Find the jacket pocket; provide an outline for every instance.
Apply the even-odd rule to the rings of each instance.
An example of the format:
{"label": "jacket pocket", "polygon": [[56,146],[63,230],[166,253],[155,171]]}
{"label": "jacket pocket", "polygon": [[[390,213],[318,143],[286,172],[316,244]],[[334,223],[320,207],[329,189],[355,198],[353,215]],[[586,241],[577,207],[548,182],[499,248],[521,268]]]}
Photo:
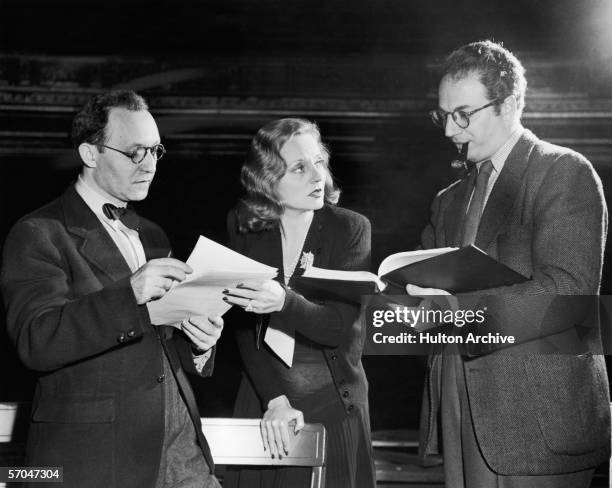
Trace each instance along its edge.
{"label": "jacket pocket", "polygon": [[537,419],[543,438],[552,452],[569,455],[586,454],[609,443],[609,397],[607,381],[604,381],[605,369],[602,356],[595,356],[589,353],[580,356],[562,355],[541,355],[529,357],[525,364],[535,405]]}
{"label": "jacket pocket", "polygon": [[115,407],[113,398],[97,400],[66,399],[62,400],[41,401],[33,412],[32,419],[35,422],[77,423],[106,423],[115,421]]}

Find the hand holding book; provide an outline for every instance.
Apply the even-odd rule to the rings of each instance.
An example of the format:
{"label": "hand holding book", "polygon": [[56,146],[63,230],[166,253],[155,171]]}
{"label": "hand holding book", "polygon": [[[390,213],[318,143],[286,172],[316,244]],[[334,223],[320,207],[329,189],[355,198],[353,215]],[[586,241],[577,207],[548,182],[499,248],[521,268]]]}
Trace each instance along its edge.
{"label": "hand holding book", "polygon": [[379,267],[378,276],[372,273],[330,270],[324,270],[312,267],[307,270],[302,277],[298,278],[295,287],[298,291],[329,298],[349,301],[358,303],[362,295],[381,293],[388,295],[406,293],[406,285],[410,284],[429,289],[434,295],[445,291],[451,294],[466,293],[523,282],[526,278],[488,255],[472,245],[461,248],[445,248],[397,253],[386,258]]}
{"label": "hand holding book", "polygon": [[[456,312],[459,308],[459,299],[445,290],[433,288],[425,288],[410,284],[406,284],[406,293],[411,296],[423,297],[430,302],[436,303],[440,309],[449,309]],[[421,304],[426,308],[431,308],[426,304]]]}

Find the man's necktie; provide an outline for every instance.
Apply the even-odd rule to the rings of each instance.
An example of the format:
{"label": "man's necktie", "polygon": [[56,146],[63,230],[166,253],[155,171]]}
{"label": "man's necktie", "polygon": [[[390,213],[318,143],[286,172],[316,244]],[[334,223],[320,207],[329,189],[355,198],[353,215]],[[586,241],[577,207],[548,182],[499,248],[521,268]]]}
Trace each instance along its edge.
{"label": "man's necktie", "polygon": [[117,207],[114,205],[109,203],[103,204],[103,212],[105,216],[111,220],[118,220],[122,222],[125,226],[134,230],[139,230],[139,218],[135,211],[127,207]]}
{"label": "man's necktie", "polygon": [[[491,160],[486,160],[479,168],[477,177],[475,179],[475,185],[469,207],[465,216],[461,245],[466,246],[474,243],[478,229],[483,209],[487,186],[488,181],[493,170],[493,166]],[[472,171],[476,171],[476,167]]]}

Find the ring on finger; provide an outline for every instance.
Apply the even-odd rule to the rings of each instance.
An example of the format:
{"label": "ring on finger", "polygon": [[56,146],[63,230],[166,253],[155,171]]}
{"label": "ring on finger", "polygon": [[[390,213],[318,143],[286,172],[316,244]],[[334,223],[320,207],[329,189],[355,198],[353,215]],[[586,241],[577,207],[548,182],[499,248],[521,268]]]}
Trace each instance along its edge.
{"label": "ring on finger", "polygon": [[253,299],[249,299],[249,301],[246,307],[245,306],[245,311],[249,312],[253,312],[254,310],[253,303]]}

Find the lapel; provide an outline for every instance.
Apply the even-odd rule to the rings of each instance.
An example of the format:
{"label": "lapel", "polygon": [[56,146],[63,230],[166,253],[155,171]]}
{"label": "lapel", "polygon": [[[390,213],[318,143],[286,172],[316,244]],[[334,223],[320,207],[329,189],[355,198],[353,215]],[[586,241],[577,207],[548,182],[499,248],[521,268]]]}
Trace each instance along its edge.
{"label": "lapel", "polygon": [[145,220],[141,217],[140,219],[141,223],[138,234],[145,253],[145,257],[147,262],[152,259],[172,257],[169,245],[164,233],[157,228],[146,224]]}
{"label": "lapel", "polygon": [[[284,277],[282,246],[280,227],[269,230],[251,234],[251,242],[248,254],[251,258],[278,269],[279,271],[277,279],[283,283]],[[314,212],[313,218],[304,243],[300,256],[307,251],[313,254],[315,266],[322,266],[320,260],[324,250],[323,245],[322,237],[328,209],[325,205],[323,208]],[[300,267],[300,259],[298,262],[294,275],[297,276],[302,275],[304,270]]]}
{"label": "lapel", "polygon": [[282,275],[282,249],[280,229],[278,227],[271,229],[247,234],[248,236],[247,245],[245,249],[247,256],[264,264],[277,268],[279,271],[279,276]]}
{"label": "lapel", "polygon": [[131,271],[113,240],[95,215],[75,190],[72,184],[62,196],[62,204],[67,230],[81,242],[77,245],[80,253],[87,261],[112,281],[117,281],[130,275]]}
{"label": "lapel", "polygon": [[445,246],[450,246],[457,247],[461,245],[462,226],[464,222],[468,203],[473,188],[467,176],[457,183],[457,190],[454,192],[453,201],[448,205],[449,211],[445,213],[445,217],[444,228],[447,229]]}
{"label": "lapel", "polygon": [[306,253],[310,253],[313,258],[311,264],[318,267],[327,267],[328,263],[321,261],[324,255],[323,252],[324,250],[322,237],[324,233],[323,231],[325,226],[327,213],[329,212],[328,206],[324,204],[324,207],[314,212],[313,219],[307,235],[297,264],[293,276],[301,276],[305,270],[301,265],[302,257]]}
{"label": "lapel", "polygon": [[499,233],[501,228],[508,219],[523,182],[524,174],[527,168],[531,152],[537,140],[531,132],[525,129],[515,146],[510,153],[496,182],[490,195],[482,215],[475,243],[477,247],[486,251]]}

